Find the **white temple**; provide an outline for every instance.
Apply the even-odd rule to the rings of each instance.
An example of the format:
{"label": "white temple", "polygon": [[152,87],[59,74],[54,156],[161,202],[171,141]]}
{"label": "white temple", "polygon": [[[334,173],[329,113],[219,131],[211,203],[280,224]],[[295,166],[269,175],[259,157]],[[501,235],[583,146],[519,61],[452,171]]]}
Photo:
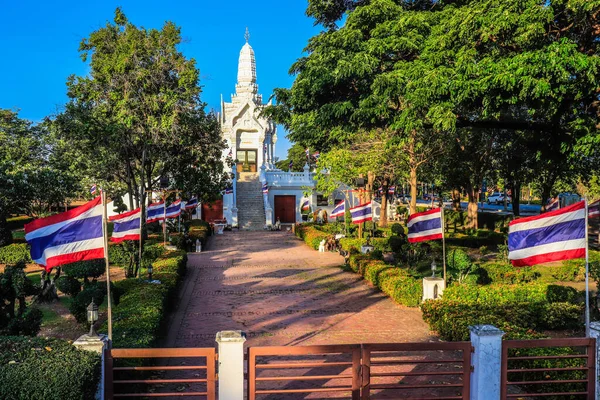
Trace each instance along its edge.
{"label": "white temple", "polygon": [[[277,138],[276,125],[270,120],[259,115],[262,109],[271,103],[262,103],[262,97],[258,92],[255,53],[249,42],[249,35],[246,29],[246,42],[240,51],[237,76],[236,93],[231,95],[231,102],[221,101],[221,113],[219,118],[223,136],[229,147],[223,152],[223,160],[230,154],[237,163],[232,169],[232,193],[226,193],[223,197],[223,216],[229,225],[243,229],[261,229],[274,225],[278,219],[281,224],[291,224],[302,221],[301,207],[307,202],[312,211],[322,208],[330,212],[335,202],[344,197],[342,192],[336,193],[328,198],[320,195],[313,191],[309,196],[305,196],[306,190],[315,187],[314,173],[309,171],[309,166],[305,164],[303,172],[288,172],[276,168],[274,155]],[[262,190],[266,185],[267,193]]]}

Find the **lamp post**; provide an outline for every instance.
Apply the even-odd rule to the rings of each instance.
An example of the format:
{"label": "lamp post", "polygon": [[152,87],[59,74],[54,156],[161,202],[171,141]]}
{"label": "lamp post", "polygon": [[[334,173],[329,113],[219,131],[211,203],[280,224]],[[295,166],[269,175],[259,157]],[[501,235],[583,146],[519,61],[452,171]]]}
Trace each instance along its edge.
{"label": "lamp post", "polygon": [[87,319],[89,323],[90,321],[90,329],[89,336],[98,336],[98,335],[95,330],[94,327],[95,322],[98,321],[98,307],[95,303],[93,299],[92,298],[92,302],[88,305],[87,310]]}
{"label": "lamp post", "polygon": [[148,277],[149,281],[150,281],[154,280],[152,278],[153,268],[152,264],[149,264],[147,268],[148,273]]}
{"label": "lamp post", "polygon": [[435,258],[432,262],[431,267],[432,273],[432,277],[435,278],[435,274],[437,267],[435,260]]}

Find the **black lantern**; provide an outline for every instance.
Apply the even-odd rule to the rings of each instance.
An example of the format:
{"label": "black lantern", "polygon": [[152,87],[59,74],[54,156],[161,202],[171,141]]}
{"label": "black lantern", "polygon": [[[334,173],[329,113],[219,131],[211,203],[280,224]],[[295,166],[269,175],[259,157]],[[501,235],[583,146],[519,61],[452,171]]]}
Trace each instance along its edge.
{"label": "black lantern", "polygon": [[435,275],[437,267],[435,260],[435,258],[432,262],[431,267],[432,273],[432,277],[435,277]]}
{"label": "black lantern", "polygon": [[92,298],[92,302],[88,305],[87,310],[87,319],[90,324],[90,329],[89,336],[98,336],[94,328],[95,322],[98,321],[98,307],[95,303],[93,299]]}
{"label": "black lantern", "polygon": [[147,268],[148,273],[148,277],[149,281],[153,281],[152,280],[153,267],[152,264],[149,264]]}

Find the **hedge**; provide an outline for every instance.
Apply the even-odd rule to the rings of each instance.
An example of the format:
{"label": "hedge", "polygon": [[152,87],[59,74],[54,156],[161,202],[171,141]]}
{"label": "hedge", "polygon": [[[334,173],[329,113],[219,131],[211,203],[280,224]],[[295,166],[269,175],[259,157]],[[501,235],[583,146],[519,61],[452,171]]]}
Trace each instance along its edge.
{"label": "hedge", "polygon": [[327,239],[331,234],[321,231],[311,224],[303,224],[295,227],[295,234],[312,248],[318,250],[320,244],[322,240]]}
{"label": "hedge", "polygon": [[[353,248],[360,250],[361,246],[366,245],[366,239],[350,238],[341,238],[340,241],[340,245],[343,250],[349,251]],[[370,243],[374,248],[374,250],[379,250],[383,252],[390,252],[391,250],[389,243],[390,238],[371,238]]]}
{"label": "hedge", "polygon": [[491,283],[497,283],[512,284],[532,282],[540,277],[540,273],[531,267],[526,267],[516,268],[507,263],[495,262],[478,265],[477,272],[479,275],[480,283],[486,284]]}
{"label": "hedge", "polygon": [[7,225],[8,229],[13,230],[23,229],[25,224],[29,223],[29,222],[33,221],[34,218],[26,216],[19,216],[17,217],[7,218]]}
{"label": "hedge", "polygon": [[520,285],[490,285],[486,286],[452,285],[445,290],[440,300],[426,301],[421,307],[424,319],[433,331],[437,332],[442,339],[453,341],[468,340],[469,336],[468,326],[488,323],[515,333],[532,330],[580,328],[583,309],[580,299],[580,293],[574,288],[556,285],[542,284],[522,284]]}
{"label": "hedge", "polygon": [[28,263],[32,262],[28,245],[23,243],[19,243],[1,247],[0,248],[0,264],[15,264],[21,261]]}
{"label": "hedge", "polygon": [[399,267],[391,266],[380,260],[375,260],[368,255],[355,254],[350,257],[348,266],[355,272],[358,273],[399,304],[411,307],[415,307],[419,305],[422,299],[423,293],[422,281],[411,276],[406,270]]}
{"label": "hedge", "polygon": [[[185,224],[188,229],[188,235],[192,240],[193,245],[194,247],[197,239],[201,241],[202,248],[205,248],[209,236],[211,235],[212,231],[210,224],[208,222],[201,220],[192,220]],[[182,250],[184,245],[180,239],[178,246]]]}
{"label": "hedge", "polygon": [[184,251],[174,251],[165,253],[153,262],[153,278],[159,280],[162,284],[153,284],[141,279],[127,279],[114,284],[124,293],[121,297],[118,305],[113,310],[113,346],[119,348],[131,348],[150,347],[155,344],[160,334],[161,326],[172,300],[175,296],[178,285],[186,270],[187,256]]}
{"label": "hedge", "polygon": [[58,339],[15,337],[0,337],[0,398],[7,400],[37,399],[58,400],[80,400],[93,399],[100,379],[100,371],[101,363],[99,354],[77,349],[66,341]]}

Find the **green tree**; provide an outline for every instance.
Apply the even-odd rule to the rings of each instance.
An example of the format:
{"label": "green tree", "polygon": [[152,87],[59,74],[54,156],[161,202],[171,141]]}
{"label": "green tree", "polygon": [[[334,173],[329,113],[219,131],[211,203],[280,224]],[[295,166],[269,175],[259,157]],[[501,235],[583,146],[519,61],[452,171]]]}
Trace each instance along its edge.
{"label": "green tree", "polygon": [[[292,172],[302,172],[305,164],[307,164],[307,159],[305,151],[306,147],[299,143],[294,143],[288,150],[286,159],[278,161],[276,164],[277,168],[286,171],[289,169],[289,164],[292,160]],[[311,157],[311,164],[314,160]]]}
{"label": "green tree", "polygon": [[108,188],[108,192],[117,193],[124,188],[145,213],[146,191],[156,188],[160,176],[169,176],[173,185],[204,198],[212,197],[223,188],[228,177],[220,160],[224,146],[215,116],[206,114],[200,98],[199,73],[194,59],[187,59],[178,49],[181,39],[180,28],[167,21],[160,30],[138,27],[129,22],[121,10],[117,8],[113,22],[91,33],[80,45],[81,58],[85,62],[89,60],[90,73],[85,76],[71,76],[67,83],[69,101],[63,113],[57,116],[54,122],[58,137],[70,145],[73,151],[65,150],[73,164],[87,173],[90,182],[96,182]]}

